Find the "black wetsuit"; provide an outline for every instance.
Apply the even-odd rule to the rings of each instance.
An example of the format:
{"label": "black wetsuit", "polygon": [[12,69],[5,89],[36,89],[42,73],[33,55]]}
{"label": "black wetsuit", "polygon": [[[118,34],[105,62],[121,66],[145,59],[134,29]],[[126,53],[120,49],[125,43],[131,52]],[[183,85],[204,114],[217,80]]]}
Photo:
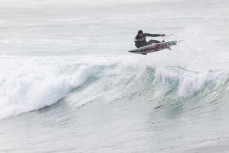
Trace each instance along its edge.
{"label": "black wetsuit", "polygon": [[160,41],[155,40],[151,40],[147,42],[146,39],[147,36],[153,37],[157,37],[162,35],[160,34],[154,34],[144,33],[142,37],[141,37],[138,35],[136,35],[135,40],[135,45],[137,48],[153,44],[154,43],[160,43]]}

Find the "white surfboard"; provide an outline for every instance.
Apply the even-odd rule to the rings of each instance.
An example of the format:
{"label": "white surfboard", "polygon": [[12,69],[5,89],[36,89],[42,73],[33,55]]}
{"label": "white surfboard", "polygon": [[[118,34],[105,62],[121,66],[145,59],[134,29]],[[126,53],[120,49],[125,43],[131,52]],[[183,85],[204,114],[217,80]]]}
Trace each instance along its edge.
{"label": "white surfboard", "polygon": [[142,47],[132,50],[128,51],[131,53],[146,55],[149,53],[160,51],[166,49],[170,49],[170,47],[177,44],[177,41],[170,41],[166,42],[156,43],[154,44]]}

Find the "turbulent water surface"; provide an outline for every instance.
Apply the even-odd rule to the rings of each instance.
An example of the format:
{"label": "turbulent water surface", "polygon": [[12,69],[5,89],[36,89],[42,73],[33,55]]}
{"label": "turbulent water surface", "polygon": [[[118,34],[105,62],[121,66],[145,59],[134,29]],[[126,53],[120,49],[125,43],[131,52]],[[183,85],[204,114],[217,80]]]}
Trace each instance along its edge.
{"label": "turbulent water surface", "polygon": [[[229,46],[229,2],[224,0],[195,0],[191,1],[185,0],[149,0],[139,1],[129,0],[124,2],[100,0],[93,1],[55,0],[0,0],[0,152],[6,153],[57,152],[114,153],[133,152],[149,153],[153,152],[170,153],[184,153],[229,152],[229,54],[228,50]],[[170,50],[166,50],[145,56],[130,54],[126,51],[134,49],[133,39],[139,29],[149,33],[164,33],[171,36],[165,40],[184,40]],[[163,40],[162,36],[154,39]]]}

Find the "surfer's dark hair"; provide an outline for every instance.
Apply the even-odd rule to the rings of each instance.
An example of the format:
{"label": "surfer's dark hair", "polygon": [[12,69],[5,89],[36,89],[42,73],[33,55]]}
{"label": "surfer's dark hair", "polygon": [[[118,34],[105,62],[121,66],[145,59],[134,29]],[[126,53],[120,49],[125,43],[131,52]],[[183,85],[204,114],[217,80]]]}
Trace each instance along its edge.
{"label": "surfer's dark hair", "polygon": [[144,31],[140,30],[139,29],[138,34],[142,34],[143,32]]}

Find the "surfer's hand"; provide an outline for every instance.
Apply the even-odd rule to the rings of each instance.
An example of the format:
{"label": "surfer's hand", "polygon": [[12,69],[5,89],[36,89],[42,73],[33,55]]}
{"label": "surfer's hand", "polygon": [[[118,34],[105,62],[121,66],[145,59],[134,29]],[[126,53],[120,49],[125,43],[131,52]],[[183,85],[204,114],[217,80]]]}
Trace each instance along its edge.
{"label": "surfer's hand", "polygon": [[161,34],[162,37],[166,36],[164,35],[166,34]]}

